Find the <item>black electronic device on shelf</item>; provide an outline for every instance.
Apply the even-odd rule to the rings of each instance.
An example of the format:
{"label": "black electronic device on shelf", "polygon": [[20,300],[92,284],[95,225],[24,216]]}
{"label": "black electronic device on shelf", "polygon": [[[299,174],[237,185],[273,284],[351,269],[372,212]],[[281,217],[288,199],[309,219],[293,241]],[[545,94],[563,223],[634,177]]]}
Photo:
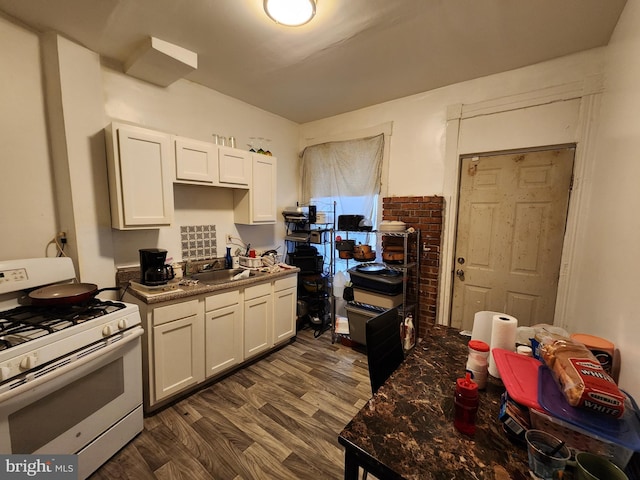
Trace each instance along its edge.
{"label": "black electronic device on shelf", "polygon": [[300,268],[301,273],[321,273],[323,268],[323,259],[322,255],[319,255],[316,247],[309,245],[300,244],[295,246],[295,251],[289,253],[289,264]]}
{"label": "black electronic device on shelf", "polygon": [[315,205],[312,205],[308,206],[308,223],[311,224],[315,224],[317,219],[317,208]]}
{"label": "black electronic device on shelf", "polygon": [[356,214],[358,215],[338,215],[338,225],[337,229],[344,231],[360,231],[360,224],[364,219],[364,215]]}

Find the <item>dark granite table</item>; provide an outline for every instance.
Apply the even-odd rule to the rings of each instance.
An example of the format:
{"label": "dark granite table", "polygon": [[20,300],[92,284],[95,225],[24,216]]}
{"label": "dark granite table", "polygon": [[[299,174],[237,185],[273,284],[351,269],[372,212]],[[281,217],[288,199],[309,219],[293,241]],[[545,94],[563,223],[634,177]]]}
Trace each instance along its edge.
{"label": "dark granite table", "polygon": [[530,479],[525,447],[512,443],[502,429],[502,424],[498,419],[500,396],[505,389],[501,381],[490,376],[486,390],[480,392],[480,403],[475,434],[472,438],[462,434],[453,427],[453,395],[456,378],[464,376],[469,337],[461,336],[458,330],[440,326],[432,326],[428,337],[416,346],[399,368],[340,433],[339,441],[345,448],[345,480],[357,479],[359,465],[381,480],[388,479],[466,479],[517,480]]}

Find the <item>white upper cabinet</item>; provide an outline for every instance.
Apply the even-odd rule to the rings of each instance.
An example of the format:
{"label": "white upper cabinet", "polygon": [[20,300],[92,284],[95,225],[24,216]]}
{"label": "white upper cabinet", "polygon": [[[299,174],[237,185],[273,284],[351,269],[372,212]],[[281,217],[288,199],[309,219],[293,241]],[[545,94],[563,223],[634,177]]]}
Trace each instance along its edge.
{"label": "white upper cabinet", "polygon": [[181,183],[192,183],[214,185],[218,184],[218,156],[217,145],[212,143],[199,141],[183,137],[175,136],[175,160],[176,182]]}
{"label": "white upper cabinet", "polygon": [[276,209],[277,165],[277,160],[275,157],[259,154],[253,154],[251,158],[252,164],[252,175],[251,188],[247,191],[238,190],[234,191],[234,222],[240,224],[271,224],[276,223],[277,216]]}
{"label": "white upper cabinet", "polygon": [[170,225],[173,220],[173,154],[170,135],[148,129],[114,122],[106,130],[106,138],[108,158],[108,169],[112,222],[112,227],[120,230],[157,228]]}
{"label": "white upper cabinet", "polygon": [[219,175],[219,181],[221,185],[229,184],[237,188],[248,188],[251,181],[251,152],[228,147],[219,146],[218,149]]}

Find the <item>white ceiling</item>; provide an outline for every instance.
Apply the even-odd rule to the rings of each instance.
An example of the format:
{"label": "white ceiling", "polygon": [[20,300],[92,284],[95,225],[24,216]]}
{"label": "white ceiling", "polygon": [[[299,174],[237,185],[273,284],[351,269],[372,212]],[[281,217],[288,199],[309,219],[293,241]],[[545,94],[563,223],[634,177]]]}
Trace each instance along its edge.
{"label": "white ceiling", "polygon": [[509,70],[607,44],[627,0],[317,0],[317,16],[303,27],[286,27],[275,24],[262,11],[262,0],[0,0],[0,10],[37,30],[54,30],[105,57],[123,63],[146,37],[153,36],[198,53],[198,68],[185,78],[299,123],[307,122],[466,80]]}

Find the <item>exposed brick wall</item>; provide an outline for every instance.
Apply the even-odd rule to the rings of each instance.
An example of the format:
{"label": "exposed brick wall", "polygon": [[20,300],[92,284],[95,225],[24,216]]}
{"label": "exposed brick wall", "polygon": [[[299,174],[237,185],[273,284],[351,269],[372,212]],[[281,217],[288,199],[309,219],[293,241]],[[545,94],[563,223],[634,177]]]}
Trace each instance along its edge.
{"label": "exposed brick wall", "polygon": [[[443,197],[437,196],[419,196],[415,197],[383,197],[383,220],[396,221],[404,221],[410,227],[420,230],[420,243],[419,250],[420,260],[418,313],[415,322],[418,327],[418,337],[425,338],[427,326],[435,323],[436,317],[441,242],[444,201]],[[415,286],[412,281],[407,287],[410,294],[415,293]],[[413,259],[416,252],[410,252]],[[424,252],[423,247],[424,245],[428,250]]]}

